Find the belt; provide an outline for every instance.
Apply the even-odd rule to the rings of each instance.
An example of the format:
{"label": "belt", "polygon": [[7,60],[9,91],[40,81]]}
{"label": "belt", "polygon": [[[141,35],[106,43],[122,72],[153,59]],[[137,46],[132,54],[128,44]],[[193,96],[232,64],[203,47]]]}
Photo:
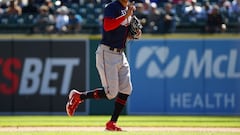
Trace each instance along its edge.
{"label": "belt", "polygon": [[124,48],[121,48],[121,49],[108,46],[109,45],[100,44],[102,47],[108,50],[118,53],[122,53],[124,50]]}
{"label": "belt", "polygon": [[109,50],[116,52],[123,52],[125,50],[123,49],[116,48],[110,47],[109,47]]}

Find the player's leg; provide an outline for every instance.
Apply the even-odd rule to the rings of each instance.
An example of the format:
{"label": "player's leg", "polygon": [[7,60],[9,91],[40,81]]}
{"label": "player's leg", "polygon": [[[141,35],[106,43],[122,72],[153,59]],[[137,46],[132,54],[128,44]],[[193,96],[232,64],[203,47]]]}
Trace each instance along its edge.
{"label": "player's leg", "polygon": [[[123,74],[129,74],[129,69],[123,69],[121,65],[126,61],[123,61],[123,57],[125,57],[124,55],[120,54],[114,54],[108,50],[101,49],[101,47],[97,53],[98,57],[96,58],[97,62],[97,67],[102,83],[102,84],[106,89],[105,88],[106,95],[108,99],[112,99],[116,97],[115,104],[111,119],[106,124],[106,130],[115,131],[122,131],[122,129],[117,126],[116,123],[120,114],[122,111],[124,107],[129,93],[125,94],[126,93],[119,93],[119,86],[126,87],[126,85],[119,85],[119,82],[123,83],[123,79],[121,82],[119,76],[123,76]],[[127,86],[130,87],[129,83],[127,83]],[[132,88],[128,88],[126,89],[130,89]]]}
{"label": "player's leg", "polygon": [[116,97],[118,93],[119,87],[119,80],[118,73],[119,65],[118,63],[122,60],[119,54],[112,54],[114,53],[110,50],[105,48],[100,47],[102,46],[100,45],[96,53],[96,65],[100,78],[102,85],[104,88],[105,93],[107,98],[110,99],[112,99]]}
{"label": "player's leg", "polygon": [[116,125],[116,124],[118,120],[120,114],[124,108],[126,104],[128,97],[131,93],[132,91],[132,87],[130,77],[130,70],[128,62],[124,54],[123,57],[123,61],[122,66],[119,71],[119,92],[116,98],[115,103],[114,110],[112,114],[111,119],[106,125],[106,129],[109,130],[115,130],[120,131],[123,130]]}
{"label": "player's leg", "polygon": [[80,92],[76,90],[71,90],[70,95],[69,93],[69,98],[68,102],[66,106],[66,110],[69,116],[73,116],[75,111],[80,103],[84,102],[84,100],[91,98],[95,99],[106,98],[111,99],[115,98],[118,92],[118,72],[117,68],[115,64],[112,64],[112,61],[115,60],[119,59],[118,57],[116,58],[113,57],[117,57],[108,52],[107,51],[111,51],[110,50],[106,50],[104,53],[105,50],[100,47],[98,47],[98,49],[96,52],[96,64],[100,77],[102,84],[103,87],[97,88],[93,90],[84,92]]}
{"label": "player's leg", "polygon": [[111,121],[116,123],[120,114],[125,106],[127,101],[127,99],[129,95],[121,93],[119,93],[115,100],[114,110],[112,114],[110,122]]}
{"label": "player's leg", "polygon": [[107,98],[105,92],[105,91],[103,87],[98,87],[100,88],[96,88],[96,89],[84,92],[80,95],[80,97],[82,100],[89,99],[98,99]]}
{"label": "player's leg", "polygon": [[120,92],[116,98],[114,108],[110,121],[109,120],[106,124],[106,130],[113,131],[121,131],[123,130],[119,127],[117,125],[118,118],[120,114],[124,108],[126,104],[127,99],[129,95],[121,93]]}
{"label": "player's leg", "polygon": [[82,93],[76,90],[71,90],[68,96],[68,101],[66,105],[66,111],[68,115],[69,116],[73,116],[75,112],[75,111],[80,103],[84,102],[85,101],[81,99],[80,96]]}
{"label": "player's leg", "polygon": [[106,95],[103,87],[99,87],[101,88],[96,88],[96,89],[84,92],[81,92],[74,89],[70,91],[69,96],[68,103],[67,101],[66,108],[67,113],[69,116],[73,116],[75,112],[75,111],[79,105],[80,104],[84,102],[85,100],[90,98],[91,99],[97,99],[106,98]]}

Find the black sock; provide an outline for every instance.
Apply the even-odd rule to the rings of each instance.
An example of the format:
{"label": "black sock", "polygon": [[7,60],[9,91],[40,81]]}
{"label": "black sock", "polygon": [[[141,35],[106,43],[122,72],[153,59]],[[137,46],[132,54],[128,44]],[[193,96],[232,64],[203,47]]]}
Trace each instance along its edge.
{"label": "black sock", "polygon": [[113,113],[111,119],[111,121],[116,122],[117,122],[118,118],[124,107],[126,103],[127,99],[129,95],[125,94],[119,93],[115,101],[115,105]]}
{"label": "black sock", "polygon": [[93,90],[85,92],[86,93],[82,94],[80,98],[84,100],[87,99],[96,99],[107,98],[103,87],[99,87],[101,88],[97,88]]}

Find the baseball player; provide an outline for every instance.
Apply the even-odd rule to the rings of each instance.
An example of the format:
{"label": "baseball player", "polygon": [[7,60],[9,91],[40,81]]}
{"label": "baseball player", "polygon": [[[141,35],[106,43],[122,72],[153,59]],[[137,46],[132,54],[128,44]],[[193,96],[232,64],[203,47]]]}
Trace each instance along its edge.
{"label": "baseball player", "polygon": [[[96,66],[100,76],[102,87],[97,88],[93,90],[84,92],[80,92],[76,90],[71,90],[69,94],[69,99],[66,105],[66,111],[69,116],[73,116],[75,111],[80,103],[82,103],[87,99],[111,99],[115,98],[115,104],[113,112],[110,120],[106,124],[106,130],[113,131],[122,131],[122,129],[116,125],[119,116],[125,105],[127,101],[128,96],[132,93],[132,86],[130,78],[130,71],[129,64],[124,52],[128,39],[132,39],[129,33],[129,24],[135,8],[134,4],[129,2],[128,0],[116,0],[106,5],[104,12],[103,27],[102,38],[96,52]],[[137,33],[137,37],[141,37],[141,29]]]}

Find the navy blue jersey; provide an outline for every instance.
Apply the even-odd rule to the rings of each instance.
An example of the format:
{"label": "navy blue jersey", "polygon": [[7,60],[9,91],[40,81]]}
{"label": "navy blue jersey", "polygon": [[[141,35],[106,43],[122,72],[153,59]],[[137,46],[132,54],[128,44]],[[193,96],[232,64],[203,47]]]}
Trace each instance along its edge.
{"label": "navy blue jersey", "polygon": [[[129,19],[125,19],[118,27],[114,29],[109,31],[105,31],[103,27],[102,39],[100,43],[114,48],[125,48],[125,46],[127,38]],[[121,3],[117,0],[117,1],[112,2],[108,4],[105,8],[104,13],[104,18],[117,18],[121,16],[126,14],[126,7],[123,7]]]}

